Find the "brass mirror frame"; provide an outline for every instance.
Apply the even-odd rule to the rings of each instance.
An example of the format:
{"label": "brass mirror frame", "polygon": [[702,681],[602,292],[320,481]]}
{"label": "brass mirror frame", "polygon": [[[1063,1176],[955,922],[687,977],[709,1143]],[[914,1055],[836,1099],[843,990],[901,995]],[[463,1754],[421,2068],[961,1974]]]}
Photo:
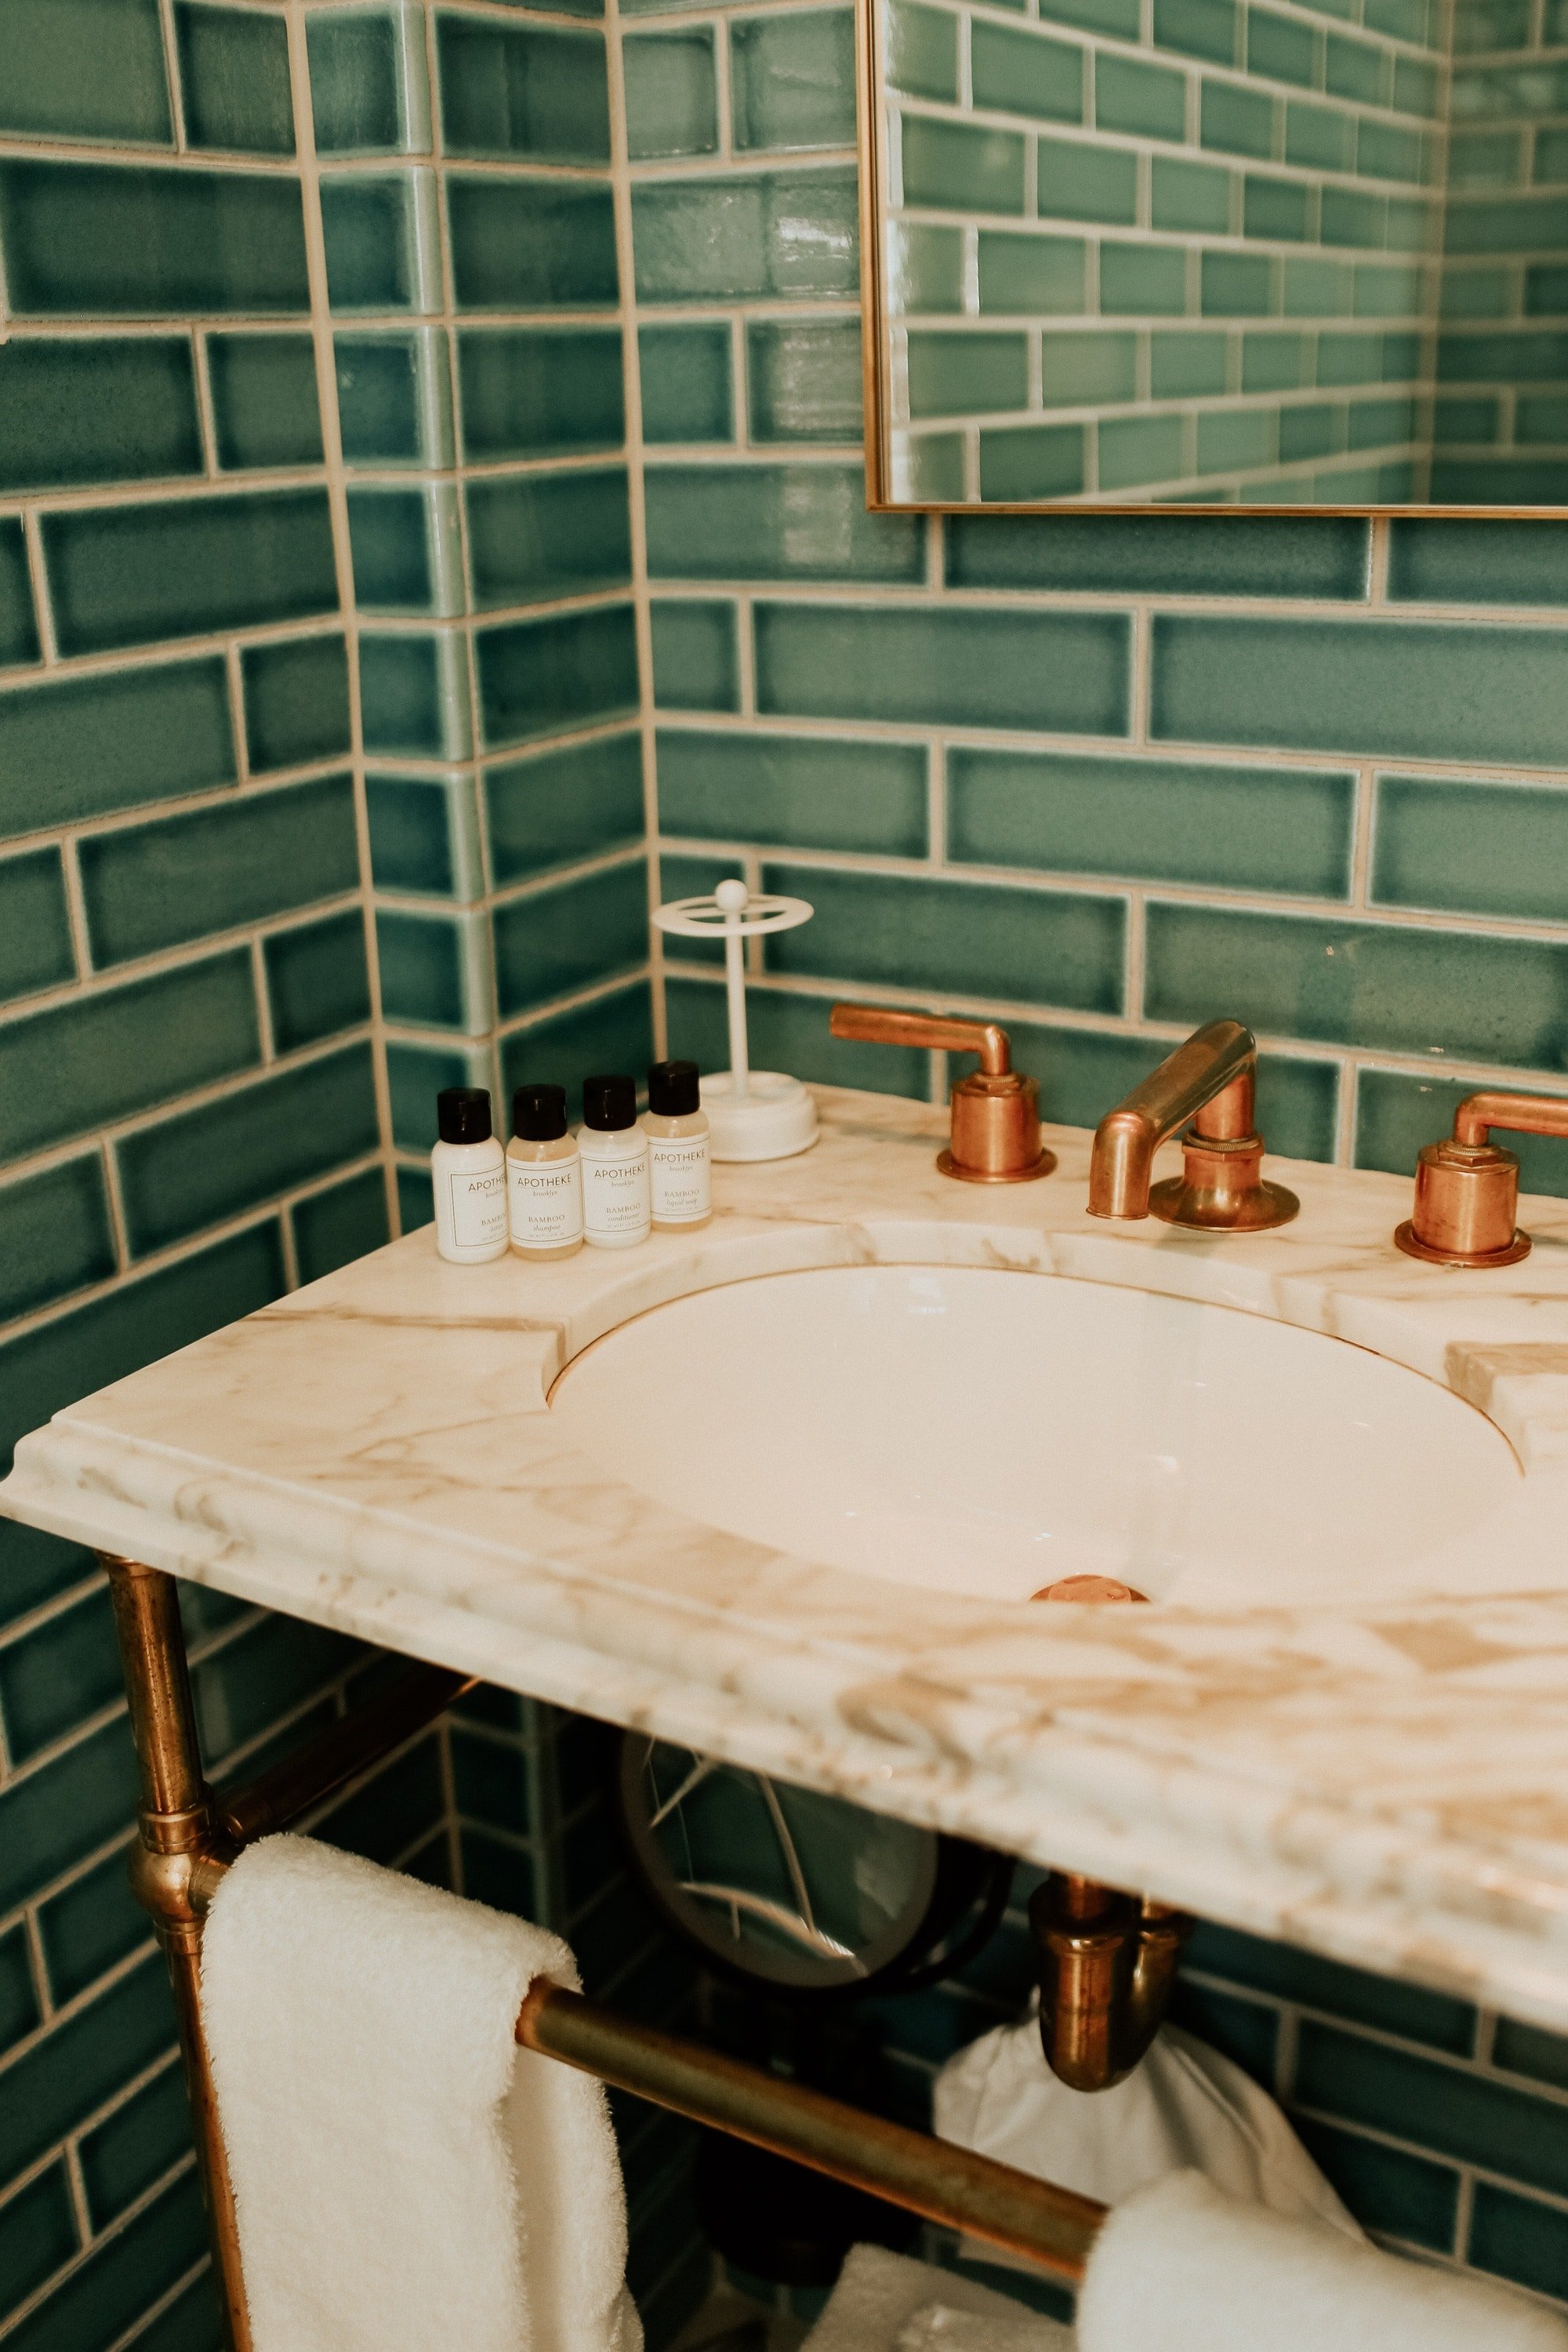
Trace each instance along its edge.
{"label": "brass mirror frame", "polygon": [[1006,501],[899,501],[891,497],[890,321],[887,305],[885,220],[889,183],[885,112],[882,103],[880,15],[888,0],[856,0],[856,58],[866,494],[868,511],[900,514],[1023,514],[1064,517],[1083,515],[1309,519],[1340,517],[1498,520],[1568,519],[1568,505],[1312,503],[1270,504],[1079,499]]}

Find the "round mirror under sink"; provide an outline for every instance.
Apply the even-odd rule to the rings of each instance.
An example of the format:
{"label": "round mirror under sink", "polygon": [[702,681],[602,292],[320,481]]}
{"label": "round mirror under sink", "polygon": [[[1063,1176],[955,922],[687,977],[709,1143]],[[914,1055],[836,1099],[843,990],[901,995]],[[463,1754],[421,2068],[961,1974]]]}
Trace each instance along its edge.
{"label": "round mirror under sink", "polygon": [[551,1408],[578,1448],[631,1486],[709,1524],[827,1566],[978,1599],[1026,1600],[1058,1579],[1083,1573],[1118,1578],[1152,1598],[1221,1605],[1373,1596],[1390,1574],[1489,1517],[1520,1491],[1521,1470],[1510,1444],[1485,1416],[1437,1383],[1362,1348],[1240,1311],[1121,1286],[1004,1270],[885,1266],[791,1272],[701,1291],[637,1317],[584,1350],[555,1383]]}

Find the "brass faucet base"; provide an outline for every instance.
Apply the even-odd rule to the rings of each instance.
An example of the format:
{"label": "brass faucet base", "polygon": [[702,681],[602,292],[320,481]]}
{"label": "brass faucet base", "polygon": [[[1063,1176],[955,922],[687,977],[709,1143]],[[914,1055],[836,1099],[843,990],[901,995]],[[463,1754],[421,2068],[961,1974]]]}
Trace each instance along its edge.
{"label": "brass faucet base", "polygon": [[1462,1269],[1498,1268],[1514,1265],[1528,1255],[1532,1246],[1531,1236],[1517,1228],[1511,1242],[1499,1250],[1471,1253],[1437,1247],[1417,1237],[1413,1220],[1406,1220],[1397,1227],[1393,1237],[1396,1247],[1412,1257],[1436,1265]]}
{"label": "brass faucet base", "polygon": [[1160,1221],[1192,1231],[1229,1232],[1267,1230],[1291,1222],[1300,1213],[1300,1199],[1287,1188],[1263,1179],[1239,1197],[1234,1192],[1190,1183],[1184,1177],[1165,1180],[1151,1188],[1150,1213]]}
{"label": "brass faucet base", "polygon": [[1034,1162],[1019,1167],[994,1170],[957,1163],[950,1148],[937,1154],[936,1166],[943,1175],[963,1181],[983,1184],[1003,1184],[1033,1181],[1047,1176],[1058,1165],[1056,1155],[1043,1147]]}

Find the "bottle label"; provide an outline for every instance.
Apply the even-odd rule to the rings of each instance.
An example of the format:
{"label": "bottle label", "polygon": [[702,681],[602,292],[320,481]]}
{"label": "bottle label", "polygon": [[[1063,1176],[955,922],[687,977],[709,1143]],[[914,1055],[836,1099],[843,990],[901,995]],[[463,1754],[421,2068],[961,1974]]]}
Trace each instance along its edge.
{"label": "bottle label", "polygon": [[710,1142],[706,1135],[665,1139],[649,1135],[647,1150],[653,1220],[669,1225],[704,1221],[711,1212],[711,1192]]}
{"label": "bottle label", "polygon": [[588,1240],[605,1237],[616,1239],[640,1238],[647,1230],[649,1219],[648,1170],[646,1155],[601,1160],[584,1157],[582,1161],[584,1234]]}
{"label": "bottle label", "polygon": [[505,1242],[507,1228],[505,1166],[474,1172],[451,1172],[447,1178],[454,1242],[458,1247],[485,1246]]}
{"label": "bottle label", "polygon": [[582,1241],[584,1233],[583,1194],[579,1162],[575,1160],[531,1163],[512,1159],[508,1161],[510,1237],[514,1244],[537,1249],[563,1247]]}

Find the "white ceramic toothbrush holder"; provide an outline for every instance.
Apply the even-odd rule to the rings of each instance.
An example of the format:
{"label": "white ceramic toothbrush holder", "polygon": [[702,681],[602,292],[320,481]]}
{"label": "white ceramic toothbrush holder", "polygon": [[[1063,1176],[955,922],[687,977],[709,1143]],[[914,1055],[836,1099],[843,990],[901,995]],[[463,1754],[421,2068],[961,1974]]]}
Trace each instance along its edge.
{"label": "white ceramic toothbrush holder", "polygon": [[651,919],[667,935],[708,940],[724,940],[731,1066],[728,1071],[700,1077],[700,1100],[710,1122],[711,1157],[718,1161],[763,1161],[793,1156],[809,1148],[818,1135],[815,1099],[798,1079],[780,1072],[752,1070],[749,1060],[744,979],[744,941],[751,937],[791,929],[812,919],[812,905],[794,898],[750,894],[743,880],[729,878],[721,882],[713,894],[668,903],[656,909]]}

